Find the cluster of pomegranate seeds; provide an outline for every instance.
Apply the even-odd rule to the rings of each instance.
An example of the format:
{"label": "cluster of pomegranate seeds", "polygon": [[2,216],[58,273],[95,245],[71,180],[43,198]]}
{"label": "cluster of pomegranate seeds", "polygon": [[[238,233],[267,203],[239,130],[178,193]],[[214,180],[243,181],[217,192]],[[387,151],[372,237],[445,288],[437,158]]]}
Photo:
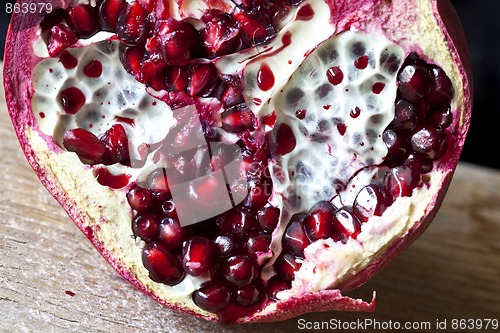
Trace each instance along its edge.
{"label": "cluster of pomegranate seeds", "polygon": [[[211,282],[204,285],[192,295],[195,304],[208,311],[217,311],[229,305],[232,299],[237,306],[249,307],[265,299],[264,285],[260,280],[261,266],[260,257],[270,252],[272,233],[278,225],[280,211],[266,202],[271,193],[250,193],[245,201],[236,207],[218,216],[194,225],[181,227],[169,188],[166,168],[153,170],[144,183],[135,185],[127,192],[128,203],[135,212],[132,222],[132,232],[146,243],[143,252],[143,262],[153,280],[170,285],[178,284],[186,274],[193,276],[211,276]],[[271,183],[264,173],[261,177],[261,183]]]}
{"label": "cluster of pomegranate seeds", "polygon": [[450,104],[454,94],[454,90],[451,81],[442,69],[437,66],[427,64],[414,53],[408,56],[398,75],[399,83],[395,108],[395,116],[393,121],[385,131],[383,137],[388,149],[388,153],[385,163],[390,167],[402,165],[410,165],[424,174],[432,171],[432,162],[443,156],[447,149],[447,139],[445,131],[453,122]]}
{"label": "cluster of pomegranate seeds", "polygon": [[[203,27],[199,30],[189,21],[179,21],[170,17],[168,0],[147,1],[100,0],[96,7],[80,4],[68,11],[56,10],[42,24],[50,57],[59,57],[66,68],[74,68],[76,60],[65,50],[81,38],[88,38],[100,31],[114,32],[121,42],[120,56],[124,68],[140,82],[158,91],[166,91],[162,100],[170,106],[179,125],[171,129],[166,139],[154,146],[172,169],[160,168],[153,170],[143,183],[134,184],[127,190],[127,200],[134,213],[131,229],[134,235],[145,243],[142,253],[142,261],[152,280],[171,286],[181,283],[187,276],[209,278],[207,282],[192,294],[193,303],[208,312],[254,311],[265,301],[278,299],[279,292],[290,289],[296,273],[302,266],[305,248],[315,241],[329,239],[342,243],[358,236],[364,223],[374,216],[380,216],[399,197],[409,196],[421,182],[422,175],[432,170],[434,162],[444,155],[447,149],[446,129],[453,123],[450,105],[454,92],[451,82],[441,68],[426,63],[411,53],[397,75],[398,87],[394,119],[382,136],[388,150],[384,165],[389,170],[381,180],[360,188],[352,205],[336,206],[330,201],[319,201],[307,212],[294,215],[286,227],[278,254],[271,248],[273,233],[279,226],[281,211],[268,203],[274,187],[267,166],[271,156],[285,155],[296,149],[297,141],[290,126],[282,122],[276,132],[275,145],[269,145],[270,139],[256,140],[259,121],[245,102],[239,77],[219,75],[212,59],[271,41],[276,36],[278,23],[302,0],[274,1],[239,1],[233,14],[211,9],[202,16]],[[202,98],[213,98],[219,101],[225,110],[221,115],[222,129],[237,136],[249,187],[245,199],[227,212],[190,226],[181,226],[170,188],[174,184],[190,180],[222,168],[233,160],[233,154],[224,148],[213,151],[209,158],[200,162],[195,150],[186,150],[179,154],[169,154],[169,144],[174,143],[178,152],[186,144],[191,132],[182,115],[174,113],[183,107],[196,104],[206,141],[212,143],[220,141],[215,119],[209,108],[199,103]],[[76,153],[85,164],[130,164],[127,135],[122,124],[114,124],[100,137],[81,127],[64,133],[63,145],[66,150]],[[190,196],[201,205],[213,205],[215,188],[226,190],[225,183],[220,186],[215,178],[208,177],[190,186]],[[71,87],[60,93],[61,104],[67,114],[76,114],[85,103],[85,95],[76,87]],[[92,61],[84,67],[84,74],[91,78],[101,76],[103,66],[97,61]],[[331,85],[337,85],[346,78],[339,67],[331,67],[327,74]],[[262,270],[272,256],[278,256],[272,265],[275,274],[268,280],[261,279]],[[356,68],[366,68],[369,60],[366,56],[355,61]],[[296,112],[298,120],[304,119],[308,110],[302,109]]]}
{"label": "cluster of pomegranate seeds", "polygon": [[63,143],[64,147],[69,151],[77,154],[83,162],[91,165],[101,163],[105,165],[109,165],[119,163],[126,165],[130,164],[128,142],[126,131],[121,124],[114,124],[99,138],[90,131],[80,128],[76,128],[68,131],[64,134]]}

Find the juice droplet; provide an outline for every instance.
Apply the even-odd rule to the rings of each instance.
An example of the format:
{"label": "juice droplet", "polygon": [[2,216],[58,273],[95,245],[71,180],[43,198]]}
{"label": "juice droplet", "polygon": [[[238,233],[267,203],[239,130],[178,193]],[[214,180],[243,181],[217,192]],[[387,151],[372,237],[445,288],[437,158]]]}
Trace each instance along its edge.
{"label": "juice droplet", "polygon": [[368,60],[368,56],[364,55],[355,60],[354,64],[356,68],[360,69],[361,70],[367,68],[369,59]]}
{"label": "juice droplet", "polygon": [[76,67],[78,63],[77,59],[67,51],[66,50],[62,52],[60,56],[60,61],[66,69],[72,69]]}
{"label": "juice droplet", "polygon": [[344,124],[340,123],[341,124],[337,124],[337,128],[340,134],[340,135],[344,136],[346,132],[347,128],[348,127]]}
{"label": "juice droplet", "polygon": [[307,4],[298,10],[297,15],[297,20],[303,20],[305,21],[310,20],[312,19],[314,15],[314,11],[311,5]]}
{"label": "juice droplet", "polygon": [[383,90],[385,87],[385,83],[381,82],[378,82],[374,84],[372,88],[372,92],[375,94],[380,94]]}
{"label": "juice droplet", "polygon": [[277,117],[275,112],[273,110],[273,112],[263,117],[262,122],[265,126],[274,127],[274,126],[276,122]]}
{"label": "juice droplet", "polygon": [[49,68],[49,72],[52,73],[53,73],[53,68]]}
{"label": "juice droplet", "polygon": [[288,46],[291,45],[292,38],[292,34],[289,32],[287,32],[283,35],[282,40],[283,48]]}
{"label": "juice droplet", "polygon": [[328,69],[326,74],[327,74],[328,81],[335,86],[340,84],[343,80],[344,79],[344,75],[342,71],[339,66],[335,66]]}
{"label": "juice droplet", "polygon": [[113,175],[108,169],[104,168],[98,168],[95,172],[95,176],[98,183],[104,186],[107,186],[114,189],[120,189],[128,185],[131,176],[127,174]]}
{"label": "juice droplet", "polygon": [[71,87],[62,91],[60,94],[61,101],[64,111],[69,114],[76,114],[81,108],[85,103],[86,99],[85,96],[81,90],[75,87]]}
{"label": "juice droplet", "polygon": [[44,112],[40,112],[39,114],[40,118],[44,119],[45,117],[45,113]]}
{"label": "juice droplet", "polygon": [[322,107],[326,110],[329,110],[331,107],[331,105],[325,105]]}
{"label": "juice droplet", "polygon": [[273,86],[275,82],[275,78],[273,73],[270,67],[266,64],[262,64],[257,74],[257,79],[258,87],[263,91],[269,91]]}
{"label": "juice droplet", "polygon": [[123,117],[117,116],[115,116],[115,120],[118,122],[120,122],[128,124],[131,126],[134,126],[135,124],[135,123],[134,119],[130,118]]}
{"label": "juice droplet", "polygon": [[300,109],[295,112],[296,117],[301,120],[303,120],[305,118],[306,114],[306,110],[304,109]]}
{"label": "juice droplet", "polygon": [[96,78],[102,75],[102,65],[100,61],[93,59],[95,60],[90,61],[84,68],[83,71],[85,75],[92,78]]}
{"label": "juice droplet", "polygon": [[262,100],[259,98],[253,98],[253,102],[256,106],[260,106],[262,104]]}
{"label": "juice droplet", "polygon": [[352,118],[356,118],[359,117],[360,113],[361,113],[361,109],[358,107],[357,107],[353,110],[351,110],[350,115]]}

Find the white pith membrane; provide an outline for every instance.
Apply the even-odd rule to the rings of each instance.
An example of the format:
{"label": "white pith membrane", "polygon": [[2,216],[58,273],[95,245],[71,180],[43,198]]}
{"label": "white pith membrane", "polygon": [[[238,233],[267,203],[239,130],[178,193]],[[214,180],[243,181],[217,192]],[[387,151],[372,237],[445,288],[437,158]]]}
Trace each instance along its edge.
{"label": "white pith membrane", "polygon": [[[273,205],[290,213],[283,216],[273,238],[274,258],[281,252],[281,237],[291,215],[298,212],[306,212],[318,201],[331,199],[338,194],[335,200],[343,205],[351,205],[359,189],[384,177],[384,169],[368,168],[351,180],[354,174],[365,167],[382,163],[388,151],[380,135],[394,117],[394,102],[396,95],[396,72],[390,73],[384,70],[380,60],[381,53],[387,52],[397,55],[401,65],[404,58],[404,50],[382,36],[350,31],[333,36],[316,48],[322,41],[320,37],[296,38],[310,23],[315,29],[333,33],[328,6],[320,1],[309,1],[317,14],[311,21],[292,21],[283,28],[278,36],[267,48],[279,51],[268,58],[264,52],[259,58],[251,50],[235,56],[224,57],[215,63],[221,73],[235,73],[244,69],[245,96],[250,107],[260,117],[275,111],[277,115],[276,129],[282,122],[290,125],[297,140],[296,148],[280,160],[271,163],[271,170],[281,169],[284,181],[272,173],[274,193],[270,200]],[[62,136],[66,130],[77,127],[88,129],[97,135],[103,134],[116,120],[115,116],[134,118],[134,127],[123,123],[132,146],[131,153],[142,143],[152,143],[161,140],[175,123],[168,106],[152,97],[145,88],[124,70],[118,58],[117,42],[110,43],[106,41],[81,48],[68,50],[78,59],[78,66],[72,70],[65,70],[57,58],[44,60],[37,65],[33,79],[36,93],[33,97],[32,108],[41,130],[61,146]],[[279,294],[280,299],[335,287],[358,272],[397,238],[406,233],[421,216],[432,199],[433,187],[441,183],[441,174],[435,171],[429,184],[415,189],[412,198],[398,198],[381,217],[374,217],[364,224],[357,240],[351,239],[345,244],[334,242],[330,239],[316,241],[307,248],[301,269],[296,273],[292,288]],[[155,293],[175,304],[192,303],[191,295],[208,277],[195,278],[188,275],[181,284],[171,287],[150,281],[146,269],[139,264],[143,242],[131,240],[130,221],[133,215],[126,201],[126,190],[114,190],[112,200],[119,200],[122,205],[121,225],[113,232],[109,232],[110,238],[118,237],[127,262],[133,264],[131,270],[147,288],[154,286]],[[76,115],[66,115],[54,93],[74,85],[84,92],[87,102]],[[319,102],[316,89],[328,82],[326,72],[333,66],[340,66],[345,76],[344,81],[330,90]],[[269,65],[277,81],[273,88],[264,92],[255,85],[257,72],[264,62]],[[354,61],[359,57],[352,54],[351,47],[354,41],[362,41],[368,52],[370,62],[366,69],[361,70],[354,68]],[[120,165],[109,166],[110,172],[131,174],[130,182],[134,182],[153,166],[149,159],[142,169],[133,169]],[[87,78],[80,71],[92,59],[99,59],[103,65],[103,74],[98,78]],[[318,125],[321,121],[328,141],[315,142],[303,134],[305,128],[309,134],[319,131]],[[299,86],[306,95],[290,107],[289,93]],[[344,189],[337,193],[332,186],[323,189],[325,184],[331,184],[335,178],[345,184]],[[292,35],[292,47],[283,47],[282,37],[289,31]],[[373,84],[383,82],[386,86],[378,95],[372,92]],[[73,153],[64,152],[61,160],[79,161]],[[265,279],[272,276],[272,260],[262,274]],[[324,50],[337,50],[337,57],[331,57],[325,61]],[[294,112],[306,109],[306,118],[300,121]],[[357,107],[361,108],[360,116],[355,118],[349,114]],[[82,180],[95,178],[90,167]],[[345,135],[340,134],[337,124],[347,125]],[[365,133],[356,133],[353,128],[370,129]],[[114,225],[108,222],[101,227],[112,229]],[[97,202],[105,206],[102,195]],[[255,104],[255,97],[264,102]],[[228,135],[228,142],[235,138]],[[313,34],[324,36],[331,34]]]}

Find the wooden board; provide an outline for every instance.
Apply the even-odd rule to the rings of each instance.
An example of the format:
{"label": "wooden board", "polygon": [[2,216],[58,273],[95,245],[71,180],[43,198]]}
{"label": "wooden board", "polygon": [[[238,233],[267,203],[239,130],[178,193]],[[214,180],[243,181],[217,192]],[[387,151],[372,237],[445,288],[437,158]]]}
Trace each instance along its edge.
{"label": "wooden board", "polygon": [[415,322],[445,320],[473,318],[500,318],[500,172],[464,163],[460,165],[443,206],[430,228],[416,243],[395,262],[352,295],[369,300],[373,290],[377,291],[377,311],[370,314],[348,313],[315,313],[275,324],[241,325],[225,327],[166,309],[133,288],[112,269],[74,225],[62,209],[40,183],[22,154],[9,119],[1,90],[0,105],[0,154],[1,158],[0,191],[0,331],[12,332],[256,332],[267,333],[300,331],[299,323],[336,319],[348,323],[368,318],[383,322]]}

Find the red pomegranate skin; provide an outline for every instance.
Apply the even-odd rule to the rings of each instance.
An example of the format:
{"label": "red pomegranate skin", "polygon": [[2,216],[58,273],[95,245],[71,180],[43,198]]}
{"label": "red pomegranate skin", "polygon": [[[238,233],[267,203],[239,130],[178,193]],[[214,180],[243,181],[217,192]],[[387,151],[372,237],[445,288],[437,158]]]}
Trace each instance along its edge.
{"label": "red pomegranate skin", "polygon": [[[409,8],[420,8],[425,1],[429,6],[431,17],[425,17],[426,22],[433,22],[433,28],[445,42],[456,72],[452,79],[461,78],[462,92],[457,129],[450,147],[445,156],[446,163],[439,165],[440,169],[445,175],[437,193],[434,194],[433,203],[426,208],[425,217],[415,223],[411,229],[389,246],[385,252],[353,277],[333,290],[324,290],[318,293],[293,296],[286,300],[277,302],[275,309],[233,319],[237,322],[268,322],[288,319],[307,312],[328,311],[375,311],[375,293],[370,303],[343,296],[341,291],[348,291],[359,287],[394,259],[424,232],[436,214],[444,197],[450,183],[460,155],[469,126],[472,103],[472,75],[465,37],[456,13],[448,0],[393,0],[391,9],[383,0],[357,0],[353,1],[341,0],[325,0],[331,9],[333,23],[339,32],[350,29],[359,29],[367,32],[384,33],[390,39],[404,48],[407,53],[415,49],[420,50],[426,61],[433,61],[425,58],[425,49],[420,49],[419,42],[426,36],[411,36],[416,40],[411,42],[391,37],[393,30],[403,34],[413,26],[419,24],[422,17],[413,15]],[[51,166],[53,159],[63,151],[52,139],[41,131],[31,108],[31,98],[34,92],[32,81],[34,66],[42,59],[33,53],[32,45],[38,37],[35,32],[43,17],[40,13],[30,14],[14,13],[9,28],[6,45],[3,71],[7,105],[18,139],[27,159],[42,183],[57,200],[80,229],[115,270],[138,289],[165,306],[212,321],[221,320],[217,315],[204,312],[181,303],[172,303],[161,297],[131,272],[120,258],[120,254],[102,242],[96,224],[91,222],[84,208],[78,205],[76,200],[61,185]],[[70,8],[77,1],[62,1],[64,8]]]}

